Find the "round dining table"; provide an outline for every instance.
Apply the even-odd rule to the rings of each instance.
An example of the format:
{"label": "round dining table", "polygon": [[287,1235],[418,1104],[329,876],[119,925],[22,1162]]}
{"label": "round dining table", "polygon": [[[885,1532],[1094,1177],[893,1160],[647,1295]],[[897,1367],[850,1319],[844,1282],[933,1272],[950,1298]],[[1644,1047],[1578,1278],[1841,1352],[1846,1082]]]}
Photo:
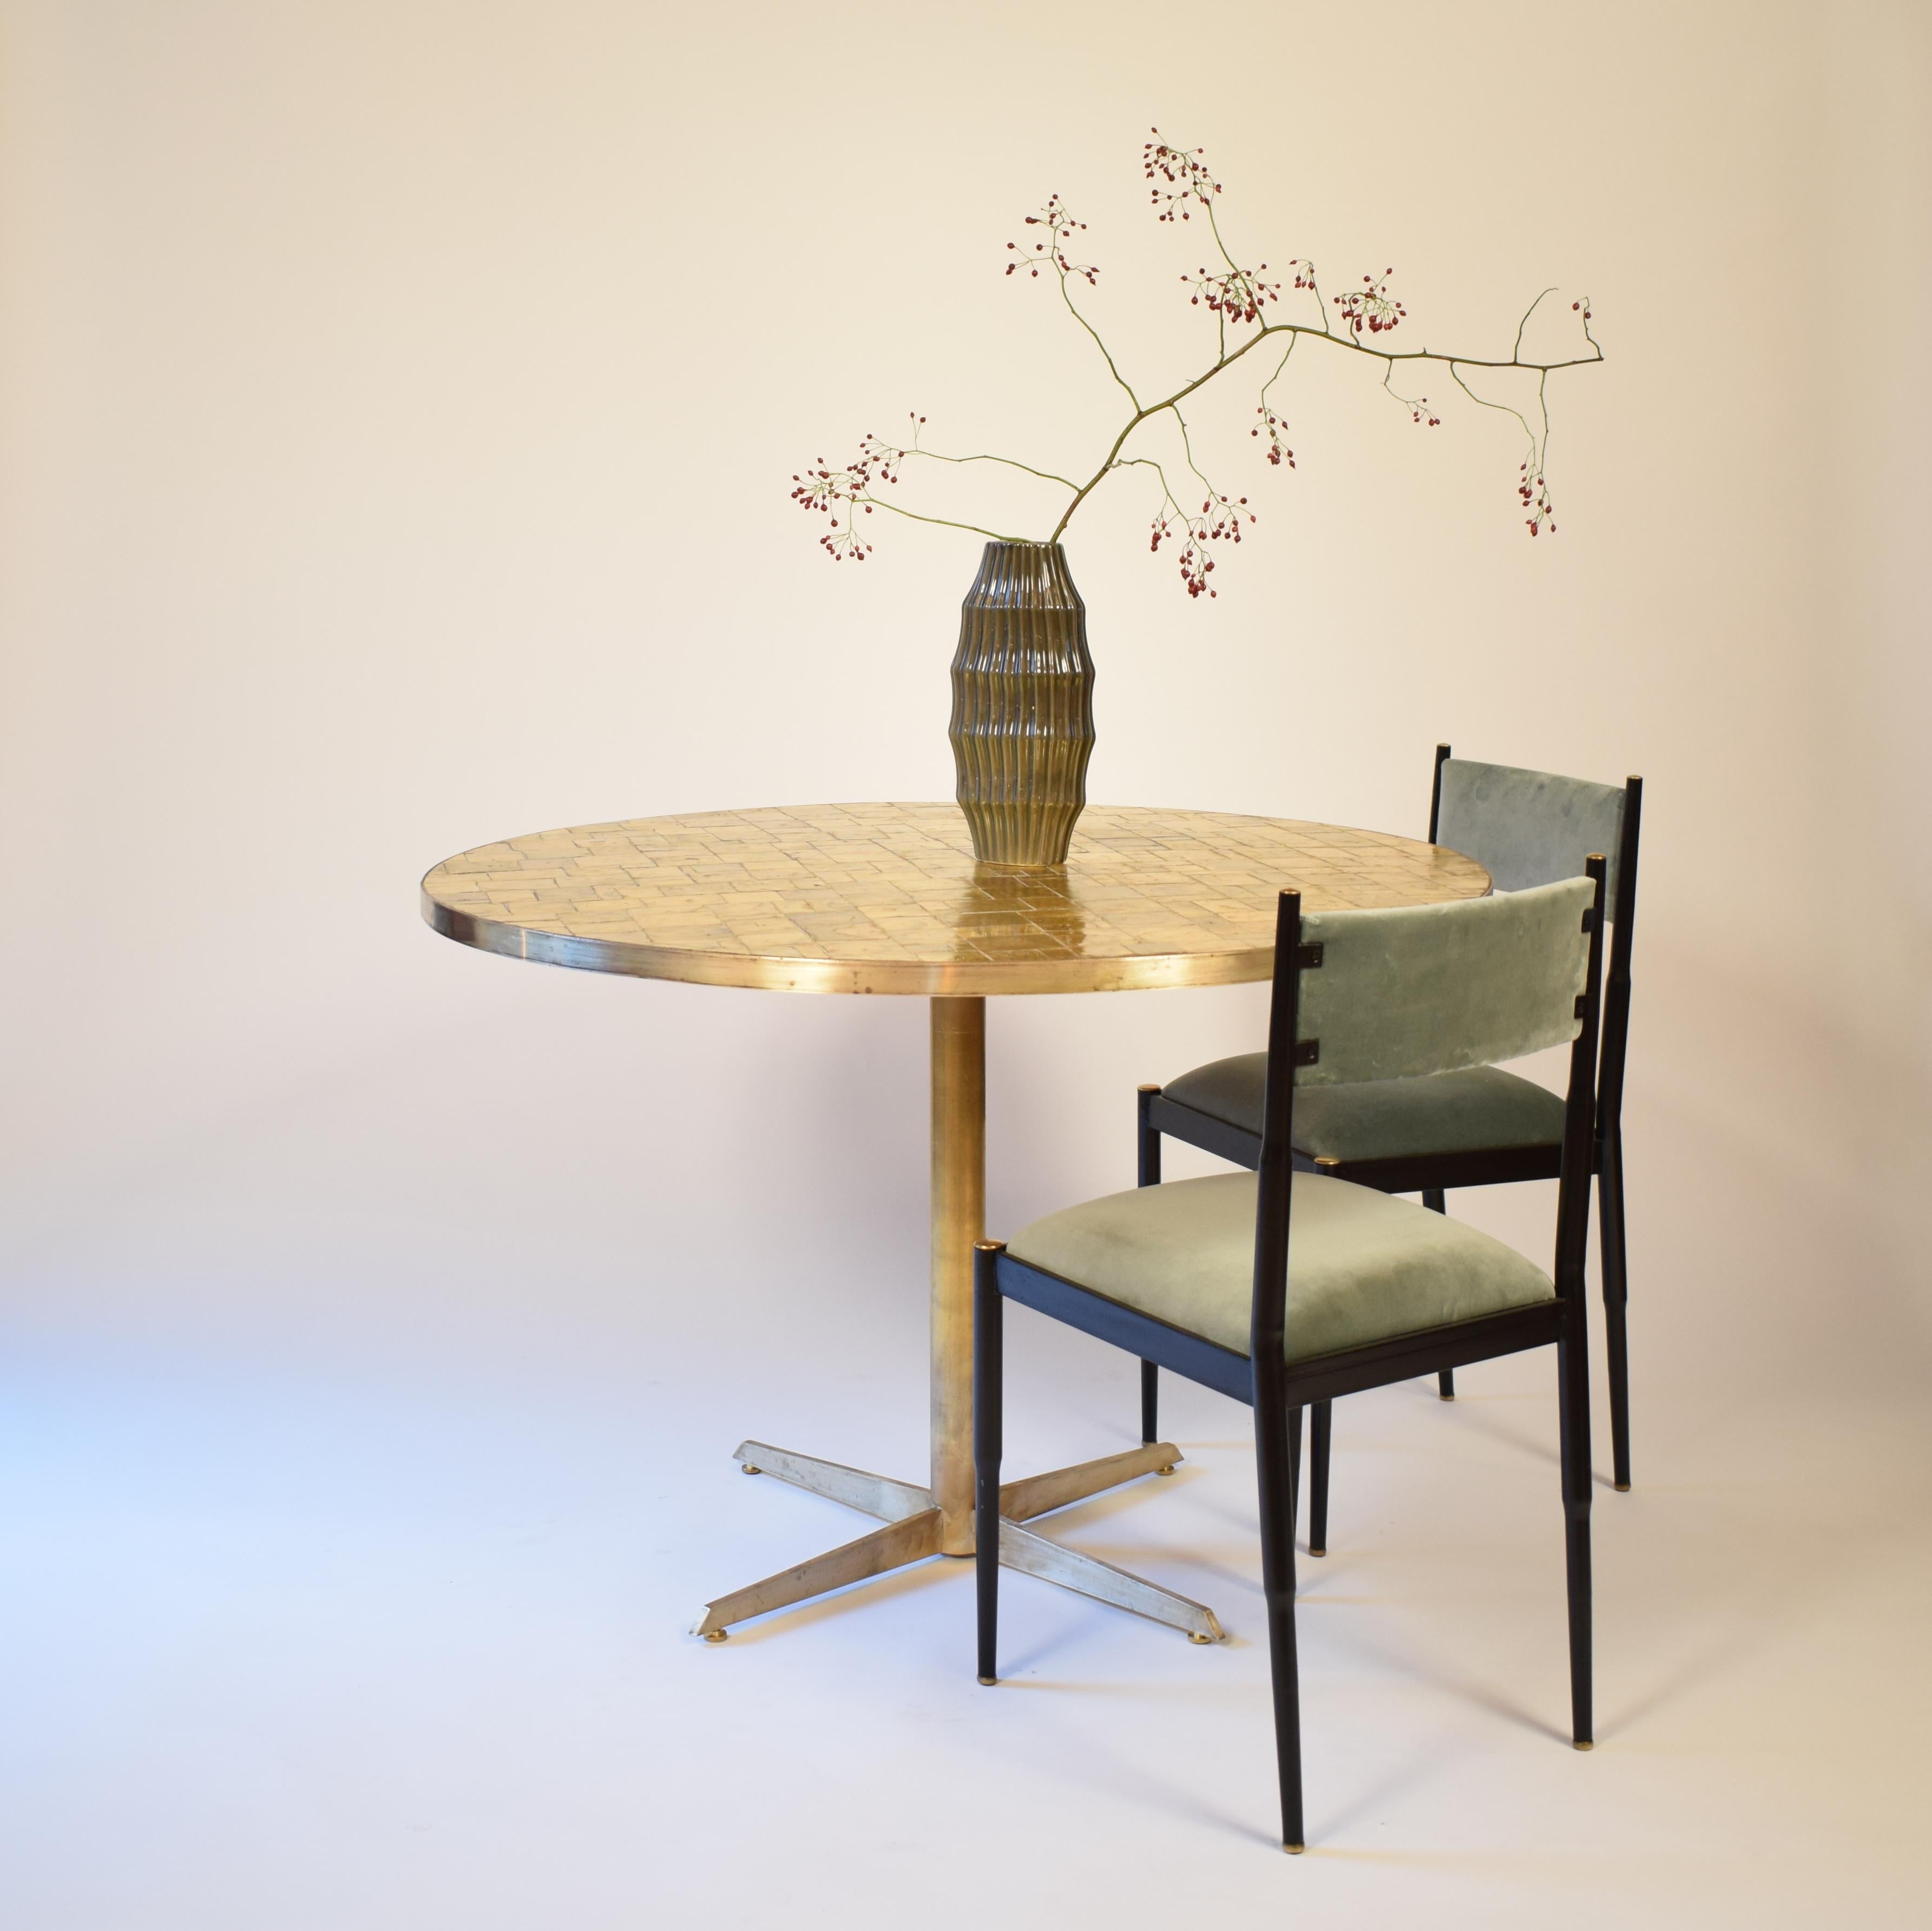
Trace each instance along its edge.
{"label": "round dining table", "polygon": [[[437,864],[422,880],[422,916],[441,934],[482,950],[580,970],[760,991],[926,997],[931,1017],[930,1468],[925,1484],[883,1477],[754,1441],[740,1444],[735,1457],[747,1472],[770,1474],[884,1521],[881,1528],[708,1603],[694,1633],[719,1642],[731,1625],[924,1558],[973,1553],[971,1255],[984,1231],[985,999],[1000,996],[1226,985],[1270,977],[1277,894],[1293,886],[1310,911],[1407,906],[1484,895],[1491,887],[1484,868],[1456,852],[1394,835],[1297,820],[1153,808],[1088,806],[1064,866],[1032,870],[976,864],[964,818],[950,802],[877,802],[711,811],[560,829],[483,845]],[[1174,1444],[1160,1442],[1003,1486],[1001,1561],[1211,1641],[1222,1633],[1210,1609],[1024,1528],[1031,1519],[1181,1460]]]}

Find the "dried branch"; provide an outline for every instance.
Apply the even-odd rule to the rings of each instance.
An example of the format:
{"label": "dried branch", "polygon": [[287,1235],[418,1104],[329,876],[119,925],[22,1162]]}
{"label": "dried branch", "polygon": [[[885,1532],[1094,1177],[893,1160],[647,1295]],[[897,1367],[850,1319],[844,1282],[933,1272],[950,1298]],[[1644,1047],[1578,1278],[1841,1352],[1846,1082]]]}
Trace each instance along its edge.
{"label": "dried branch", "polygon": [[[919,447],[920,418],[904,448],[866,438],[855,460],[839,470],[823,463],[794,478],[794,499],[832,518],[821,543],[836,560],[862,560],[871,547],[854,532],[854,516],[884,507],[898,514],[998,538],[998,532],[910,511],[877,493],[877,485],[896,485],[902,463],[914,456],[957,464],[990,461],[1065,487],[1072,496],[1046,541],[1058,541],[1081,506],[1118,469],[1148,466],[1159,475],[1163,496],[1152,524],[1152,550],[1175,542],[1183,581],[1190,597],[1214,594],[1205,580],[1215,566],[1207,544],[1240,539],[1240,523],[1256,520],[1246,499],[1218,492],[1194,463],[1190,430],[1179,407],[1265,341],[1280,340],[1283,352],[1272,373],[1261,384],[1252,438],[1265,439],[1270,465],[1294,468],[1294,454],[1270,394],[1303,337],[1382,364],[1382,387],[1421,425],[1435,427],[1441,421],[1425,394],[1408,394],[1394,382],[1400,364],[1438,364],[1472,402],[1512,415],[1528,439],[1516,489],[1532,536],[1555,528],[1544,472],[1550,430],[1546,386],[1552,373],[1603,361],[1587,296],[1571,303],[1590,352],[1541,361],[1522,355],[1523,337],[1538,307],[1556,289],[1546,288],[1522,313],[1508,358],[1474,356],[1426,347],[1396,351],[1384,342],[1408,318],[1406,305],[1388,292],[1392,270],[1362,277],[1362,286],[1324,302],[1312,261],[1297,257],[1284,273],[1313,301],[1313,321],[1271,319],[1267,312],[1282,302],[1282,283],[1264,280],[1268,264],[1244,267],[1223,241],[1215,207],[1222,190],[1200,149],[1181,150],[1162,140],[1157,132],[1143,147],[1143,166],[1158,222],[1186,222],[1202,210],[1220,265],[1181,275],[1192,305],[1206,307],[1216,323],[1216,352],[1207,367],[1159,400],[1143,404],[1096,328],[1074,299],[1073,282],[1097,286],[1097,268],[1072,259],[1071,245],[1084,229],[1057,193],[1026,224],[1045,231],[1026,248],[1010,241],[1007,275],[1027,267],[1030,279],[1050,268],[1068,311],[1093,341],[1132,409],[1097,466],[1084,482],[991,454],[949,457]],[[1184,509],[1158,460],[1124,453],[1130,440],[1148,423],[1172,415],[1188,468],[1207,493],[1199,512]],[[1536,421],[1515,407],[1476,393],[1464,371],[1526,370],[1538,376]],[[1330,325],[1330,307],[1342,325]]]}

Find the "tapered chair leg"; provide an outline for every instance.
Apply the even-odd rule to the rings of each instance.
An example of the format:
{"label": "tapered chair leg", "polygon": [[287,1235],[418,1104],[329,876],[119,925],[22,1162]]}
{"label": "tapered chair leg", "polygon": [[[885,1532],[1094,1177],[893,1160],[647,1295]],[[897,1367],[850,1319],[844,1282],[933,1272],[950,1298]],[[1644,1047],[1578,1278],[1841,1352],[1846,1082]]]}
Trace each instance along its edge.
{"label": "tapered chair leg", "polygon": [[981,1685],[992,1685],[997,1681],[997,1636],[999,1573],[1000,1474],[1002,1452],[1003,1361],[1003,1304],[998,1281],[998,1263],[1003,1243],[980,1243],[974,1255],[974,1438],[976,1478],[975,1556],[977,1605],[977,1676]]}
{"label": "tapered chair leg", "polygon": [[[1422,1204],[1430,1210],[1446,1215],[1446,1201],[1444,1191],[1441,1189],[1426,1189],[1422,1191]],[[1444,1402],[1455,1399],[1454,1375],[1453,1369],[1444,1369],[1438,1372],[1438,1397]]]}
{"label": "tapered chair leg", "polygon": [[[1143,1084],[1137,1090],[1137,1185],[1142,1187],[1160,1184],[1161,1179],[1161,1133],[1151,1124],[1150,1104],[1162,1090],[1157,1084]],[[1158,1441],[1158,1366],[1154,1363],[1143,1360],[1141,1363],[1142,1439],[1144,1444]]]}
{"label": "tapered chair leg", "polygon": [[1310,1423],[1309,1552],[1312,1556],[1325,1556],[1326,1549],[1332,1402],[1324,1401],[1312,1404]]}
{"label": "tapered chair leg", "polygon": [[1592,1624],[1590,1526],[1592,1480],[1587,1348],[1580,1285],[1568,1311],[1568,1331],[1558,1345],[1562,1480],[1565,1519],[1567,1582],[1574,1744],[1577,1750],[1589,1750],[1593,1745]]}
{"label": "tapered chair leg", "polygon": [[1295,1446],[1300,1435],[1300,1410],[1270,1413],[1257,1407],[1256,1444],[1264,1593],[1268,1627],[1283,1846],[1292,1854],[1304,1848],[1298,1658],[1294,1612]]}
{"label": "tapered chair leg", "polygon": [[1628,1354],[1625,1311],[1628,1282],[1620,1132],[1613,1126],[1604,1138],[1598,1180],[1602,1281],[1606,1326],[1606,1351],[1612,1443],[1613,1480],[1618,1491],[1628,1491],[1631,1485]]}

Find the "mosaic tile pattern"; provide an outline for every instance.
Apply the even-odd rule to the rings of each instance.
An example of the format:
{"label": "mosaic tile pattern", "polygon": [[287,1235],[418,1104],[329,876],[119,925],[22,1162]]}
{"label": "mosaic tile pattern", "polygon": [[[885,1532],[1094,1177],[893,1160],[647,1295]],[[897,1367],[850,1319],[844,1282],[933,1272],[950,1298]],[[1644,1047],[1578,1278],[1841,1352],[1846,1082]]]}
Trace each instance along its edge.
{"label": "mosaic tile pattern", "polygon": [[1310,910],[1402,905],[1480,896],[1490,889],[1487,872],[1461,854],[1390,835],[1304,822],[1181,811],[1090,805],[1080,821],[1066,868],[1041,873],[975,867],[964,820],[951,802],[831,805],[700,814],[557,829],[476,848],[438,865],[422,880],[423,916],[440,933],[483,949],[589,970],[723,985],[822,992],[971,995],[1229,984],[1270,976],[1276,893],[1298,885]]}

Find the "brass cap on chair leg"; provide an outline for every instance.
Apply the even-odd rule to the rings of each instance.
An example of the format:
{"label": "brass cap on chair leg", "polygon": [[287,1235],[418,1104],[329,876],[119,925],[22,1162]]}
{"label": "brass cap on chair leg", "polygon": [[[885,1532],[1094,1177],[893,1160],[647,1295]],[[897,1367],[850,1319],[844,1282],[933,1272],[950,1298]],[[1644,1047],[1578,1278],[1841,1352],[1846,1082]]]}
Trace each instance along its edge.
{"label": "brass cap on chair leg", "polygon": [[756,1476],[762,1472],[760,1467],[748,1462],[741,1465],[741,1473],[748,1476]]}
{"label": "brass cap on chair leg", "polygon": [[722,1629],[704,1633],[703,1639],[706,1643],[715,1644],[722,1643],[728,1639],[728,1632]]}
{"label": "brass cap on chair leg", "polygon": [[1283,1844],[1284,1852],[1288,1855],[1302,1855],[1306,1847],[1301,1843]]}
{"label": "brass cap on chair leg", "polygon": [[989,1675],[981,1675],[976,1679],[980,1685],[988,1687],[996,1686],[998,1680],[996,1677]]}
{"label": "brass cap on chair leg", "polygon": [[1593,1749],[1593,1741],[1586,1740],[1574,1741],[1573,1747],[1576,1750],[1581,1752],[1588,1752]]}

